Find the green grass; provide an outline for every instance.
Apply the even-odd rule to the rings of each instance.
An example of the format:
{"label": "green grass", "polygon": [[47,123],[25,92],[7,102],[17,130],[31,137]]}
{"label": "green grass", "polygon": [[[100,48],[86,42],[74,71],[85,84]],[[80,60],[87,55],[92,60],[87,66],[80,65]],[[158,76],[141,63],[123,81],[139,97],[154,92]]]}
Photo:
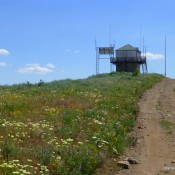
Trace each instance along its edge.
{"label": "green grass", "polygon": [[161,120],[161,122],[160,122],[162,127],[170,134],[172,134],[175,130],[175,123],[172,122],[164,119],[165,120]]}
{"label": "green grass", "polygon": [[156,74],[134,76],[126,73],[112,73],[108,74],[101,74],[96,76],[92,76],[86,79],[78,80],[69,80],[55,81],[48,83],[41,81],[36,84],[26,83],[17,85],[0,87],[0,175],[20,174],[67,175],[90,175],[95,173],[96,169],[100,167],[107,159],[117,156],[123,152],[125,148],[129,145],[131,140],[129,133],[133,128],[138,111],[137,101],[142,95],[144,91],[150,88],[156,83],[160,81],[163,77]]}

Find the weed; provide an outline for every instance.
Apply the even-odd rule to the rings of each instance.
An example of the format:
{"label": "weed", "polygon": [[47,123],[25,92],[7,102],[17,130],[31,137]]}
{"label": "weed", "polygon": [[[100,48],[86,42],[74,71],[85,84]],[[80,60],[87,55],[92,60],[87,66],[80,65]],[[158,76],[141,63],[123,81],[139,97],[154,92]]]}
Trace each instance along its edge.
{"label": "weed", "polygon": [[134,70],[136,71],[133,72],[133,76],[139,76],[140,74],[140,69],[138,68]]}
{"label": "weed", "polygon": [[37,83],[37,86],[41,87],[39,86],[44,86],[44,84],[45,84],[43,80],[41,80]]}
{"label": "weed", "polygon": [[12,157],[14,158],[16,155],[20,155],[20,149],[16,146],[14,145],[12,141],[7,139],[7,140],[4,141],[4,143],[2,143],[1,148],[1,152],[4,159],[8,162],[11,156]]}
{"label": "weed", "polygon": [[165,120],[161,120],[161,122],[160,123],[163,128],[170,134],[172,134],[175,130],[175,123],[174,123],[170,121]]}
{"label": "weed", "polygon": [[52,146],[46,145],[44,146],[39,146],[35,148],[33,148],[34,153],[37,158],[38,158],[40,164],[41,163],[42,165],[46,165],[50,164],[53,158],[52,155],[53,157],[53,151],[51,147]]}
{"label": "weed", "polygon": [[59,170],[57,170],[60,174],[65,175],[69,174],[72,175],[89,175],[94,174],[95,171],[98,166],[101,165],[102,161],[102,160],[96,148],[89,145],[85,145],[87,146],[75,147],[68,148],[66,147],[62,148],[61,152],[62,162],[62,166],[57,169]]}

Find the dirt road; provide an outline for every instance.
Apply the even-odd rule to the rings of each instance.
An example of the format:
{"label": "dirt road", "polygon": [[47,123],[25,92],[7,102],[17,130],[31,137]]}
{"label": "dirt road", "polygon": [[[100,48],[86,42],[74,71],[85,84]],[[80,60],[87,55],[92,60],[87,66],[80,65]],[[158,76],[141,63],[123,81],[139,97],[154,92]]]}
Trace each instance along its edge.
{"label": "dirt road", "polygon": [[138,122],[134,132],[138,139],[135,147],[127,151],[125,156],[132,157],[136,158],[140,163],[136,165],[131,165],[128,170],[124,170],[119,173],[122,175],[165,175],[163,174],[175,175],[175,80],[168,79],[164,79],[163,81],[154,86],[151,90],[147,91],[141,100],[139,104],[140,108],[140,112],[138,118]]}

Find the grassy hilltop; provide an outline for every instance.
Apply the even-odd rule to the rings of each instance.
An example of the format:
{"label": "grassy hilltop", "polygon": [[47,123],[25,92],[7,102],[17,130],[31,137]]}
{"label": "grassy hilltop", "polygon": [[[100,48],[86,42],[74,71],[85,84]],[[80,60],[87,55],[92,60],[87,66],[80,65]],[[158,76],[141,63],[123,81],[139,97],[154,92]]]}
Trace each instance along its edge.
{"label": "grassy hilltop", "polygon": [[24,84],[9,86],[0,86],[0,175],[24,174],[53,175],[88,175],[95,174],[96,169],[100,167],[108,159],[112,157],[116,157],[123,152],[124,148],[130,145],[133,139],[129,134],[134,125],[138,110],[137,101],[142,96],[143,92],[151,87],[163,78],[161,75],[153,74],[141,75],[136,77],[131,74],[123,73],[111,73],[94,76],[81,80],[70,80],[54,81],[50,83],[45,83],[41,81],[35,85],[28,82]]}

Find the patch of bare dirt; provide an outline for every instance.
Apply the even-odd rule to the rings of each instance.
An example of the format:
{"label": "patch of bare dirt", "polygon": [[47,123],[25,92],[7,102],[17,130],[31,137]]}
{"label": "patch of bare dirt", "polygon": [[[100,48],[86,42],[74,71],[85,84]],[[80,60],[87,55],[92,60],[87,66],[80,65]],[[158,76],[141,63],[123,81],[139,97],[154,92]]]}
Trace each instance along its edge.
{"label": "patch of bare dirt", "polygon": [[139,113],[137,125],[133,134],[137,136],[137,142],[135,147],[130,149],[126,151],[124,157],[133,157],[139,161],[139,164],[134,165],[130,165],[129,169],[128,169],[114,174],[127,175],[165,175],[163,174],[175,175],[175,80],[169,79],[165,79],[156,85],[150,90],[146,92],[142,98],[139,103],[140,109],[140,113]]}

